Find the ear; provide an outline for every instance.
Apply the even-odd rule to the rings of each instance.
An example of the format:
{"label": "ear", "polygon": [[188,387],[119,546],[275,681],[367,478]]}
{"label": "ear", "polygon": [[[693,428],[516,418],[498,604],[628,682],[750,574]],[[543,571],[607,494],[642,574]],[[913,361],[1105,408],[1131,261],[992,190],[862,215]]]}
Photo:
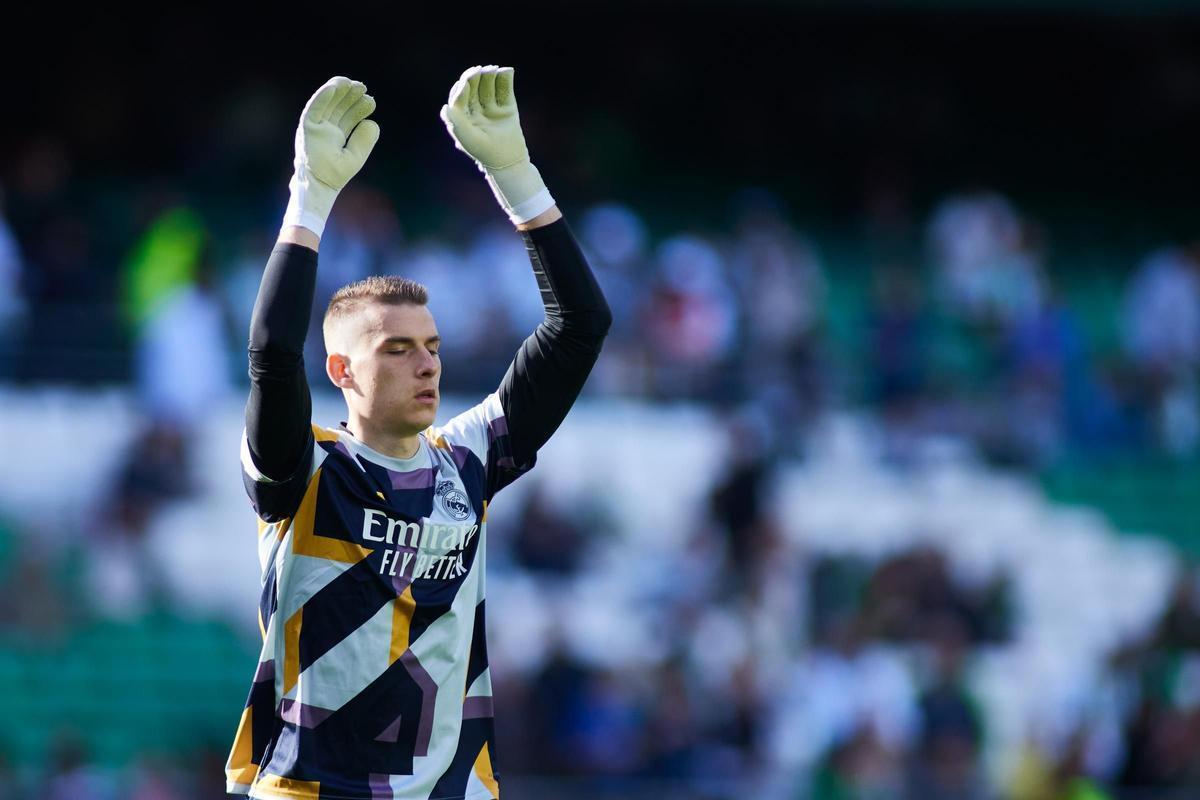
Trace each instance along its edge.
{"label": "ear", "polygon": [[326,365],[327,375],[333,384],[340,388],[345,389],[354,388],[354,378],[351,370],[349,357],[343,354],[331,353],[327,356]]}

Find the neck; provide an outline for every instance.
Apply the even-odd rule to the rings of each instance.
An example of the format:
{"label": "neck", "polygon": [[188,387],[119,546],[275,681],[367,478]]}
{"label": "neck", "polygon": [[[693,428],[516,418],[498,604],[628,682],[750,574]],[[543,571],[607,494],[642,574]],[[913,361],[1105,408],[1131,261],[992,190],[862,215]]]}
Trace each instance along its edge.
{"label": "neck", "polygon": [[346,426],[358,440],[371,449],[386,456],[403,459],[413,457],[418,451],[420,446],[419,433],[407,433],[372,425],[371,421],[351,414]]}

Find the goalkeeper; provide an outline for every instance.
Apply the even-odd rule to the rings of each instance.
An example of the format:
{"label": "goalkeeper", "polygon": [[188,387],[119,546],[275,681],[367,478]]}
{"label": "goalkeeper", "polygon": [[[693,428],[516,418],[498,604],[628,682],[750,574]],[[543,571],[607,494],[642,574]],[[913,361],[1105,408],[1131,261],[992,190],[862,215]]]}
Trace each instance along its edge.
{"label": "goalkeeper", "polygon": [[241,456],[245,487],[259,519],[261,655],[226,768],[228,791],[256,798],[477,799],[499,798],[491,682],[485,637],[486,516],[494,494],[534,466],[537,451],[564,420],[595,362],[612,317],[574,238],[528,155],[517,112],[511,68],[476,67],[463,72],[440,113],[456,146],[473,158],[524,241],[545,308],[545,318],[525,341],[494,394],[440,427],[434,425],[440,399],[441,344],[423,286],[397,276],[376,276],[342,288],[332,297],[323,322],[327,376],[345,397],[346,421],[331,429],[311,424],[311,401],[301,357],[313,296],[320,238],[337,194],[364,164],[380,134],[370,116],[376,105],[361,83],[337,76],[309,99],[296,133],[295,170],[279,240],[267,262],[251,323],[249,350],[251,384]]}

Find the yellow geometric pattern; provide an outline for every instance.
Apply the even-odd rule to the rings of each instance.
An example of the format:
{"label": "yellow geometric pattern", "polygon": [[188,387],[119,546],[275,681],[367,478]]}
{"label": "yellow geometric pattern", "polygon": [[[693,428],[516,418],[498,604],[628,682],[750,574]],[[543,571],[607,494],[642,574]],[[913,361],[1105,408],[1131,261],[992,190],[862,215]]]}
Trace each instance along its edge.
{"label": "yellow geometric pattern", "polygon": [[336,431],[323,428],[314,424],[311,426],[314,436],[316,442],[334,441],[334,442],[338,441],[338,435]]}
{"label": "yellow geometric pattern", "polygon": [[485,743],[478,756],[473,767],[474,772],[476,776],[489,790],[495,799],[500,797],[498,782],[494,776],[489,754],[487,743]]}
{"label": "yellow geometric pattern", "polygon": [[284,634],[285,638],[284,647],[284,681],[283,690],[285,694],[291,691],[298,681],[299,671],[299,639],[302,622],[303,606],[285,623]]}
{"label": "yellow geometric pattern", "polygon": [[259,766],[252,761],[252,708],[246,707],[243,712],[237,731],[233,748],[226,769],[227,778],[231,781],[244,785],[250,785],[258,774]]}
{"label": "yellow geometric pattern", "polygon": [[373,551],[369,549],[345,540],[320,535],[314,531],[315,512],[320,481],[322,476],[322,470],[318,469],[309,484],[300,506],[295,514],[293,528],[292,551],[296,554],[338,561],[343,563],[356,564]]}
{"label": "yellow geometric pattern", "polygon": [[320,783],[313,781],[302,781],[285,778],[265,772],[254,786],[254,791],[263,790],[298,800],[319,800]]}
{"label": "yellow geometric pattern", "polygon": [[402,594],[393,600],[393,612],[388,665],[392,664],[402,656],[409,646],[409,634],[412,617],[415,610],[415,601],[412,595],[412,589],[411,585],[406,588]]}

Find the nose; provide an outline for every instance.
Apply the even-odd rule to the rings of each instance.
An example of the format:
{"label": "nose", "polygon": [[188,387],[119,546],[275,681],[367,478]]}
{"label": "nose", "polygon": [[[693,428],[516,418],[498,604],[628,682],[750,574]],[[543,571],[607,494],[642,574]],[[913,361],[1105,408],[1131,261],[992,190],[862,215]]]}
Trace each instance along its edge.
{"label": "nose", "polygon": [[437,373],[440,366],[438,358],[428,351],[424,351],[422,359],[418,368],[418,376],[424,378],[431,377]]}

